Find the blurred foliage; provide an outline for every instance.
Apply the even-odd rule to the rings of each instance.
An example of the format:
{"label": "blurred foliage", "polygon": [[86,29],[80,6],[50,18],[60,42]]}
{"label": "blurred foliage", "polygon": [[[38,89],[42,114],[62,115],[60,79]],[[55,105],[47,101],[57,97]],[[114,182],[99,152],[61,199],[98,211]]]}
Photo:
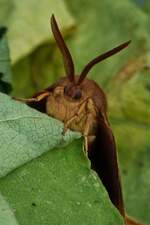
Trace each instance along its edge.
{"label": "blurred foliage", "polygon": [[0,91],[5,93],[9,93],[11,90],[11,84],[10,84],[12,80],[11,70],[10,63],[9,51],[7,42],[6,37],[6,27],[0,27]]}
{"label": "blurred foliage", "polygon": [[[0,14],[0,25],[6,25],[8,28],[8,37],[10,49],[12,63],[14,66],[14,77],[13,82],[14,86],[14,90],[13,94],[17,96],[30,95],[37,90],[42,87],[47,81],[48,75],[47,71],[52,70],[50,62],[53,54],[53,50],[52,44],[50,45],[50,39],[53,40],[52,34],[50,31],[50,16],[53,12],[60,19],[63,29],[70,29],[74,26],[74,21],[66,7],[64,1],[60,0],[52,1],[54,0],[44,0],[37,4],[37,0],[25,0],[21,1],[15,0],[0,0]],[[43,53],[40,51],[40,46],[45,43],[49,43],[44,49]],[[17,67],[16,63],[21,60]],[[39,52],[35,49],[39,47]]]}
{"label": "blurred foliage", "polygon": [[150,19],[150,4],[149,0],[134,0],[114,1],[108,0],[104,1],[78,0],[53,1],[44,0],[37,5],[35,0],[27,1],[7,0],[0,0],[0,25],[4,25],[8,27],[8,37],[13,68],[13,90],[12,94],[16,96],[30,96],[35,92],[51,84],[65,74],[60,54],[57,47],[53,41],[52,33],[49,30],[49,20],[51,13],[55,14],[65,38],[74,58],[76,67],[76,73],[79,74],[85,65],[90,60],[99,54],[110,49],[124,41],[131,39],[132,41],[129,47],[117,55],[96,66],[88,76],[96,81],[103,87],[107,94],[109,106],[109,114],[113,130],[116,138],[119,154],[126,208],[128,213],[148,224],[150,220],[150,206],[148,200],[150,196],[149,192],[150,186],[149,176],[150,172],[149,166],[150,156],[150,71],[150,31],[149,27]]}
{"label": "blurred foliage", "polygon": [[0,0],[0,8],[2,12],[0,19],[0,24],[7,25],[9,30],[8,37],[10,46],[12,62],[14,63],[28,54],[32,51],[43,42],[47,41],[52,35],[49,34],[49,16],[53,13],[59,16],[62,22],[63,26],[71,26],[73,22],[71,16],[70,18],[69,13],[66,9],[66,6],[62,0],[56,0],[55,2],[52,0],[44,0],[37,4],[37,0],[28,1],[30,0],[24,0],[20,1],[16,0]]}

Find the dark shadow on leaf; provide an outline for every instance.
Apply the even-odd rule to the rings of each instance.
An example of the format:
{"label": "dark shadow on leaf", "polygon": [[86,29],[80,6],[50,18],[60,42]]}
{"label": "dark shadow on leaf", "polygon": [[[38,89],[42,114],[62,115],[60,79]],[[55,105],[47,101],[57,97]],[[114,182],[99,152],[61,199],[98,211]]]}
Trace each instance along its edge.
{"label": "dark shadow on leaf", "polygon": [[0,39],[4,37],[2,36],[6,33],[7,29],[6,27],[0,27]]}
{"label": "dark shadow on leaf", "polygon": [[9,94],[12,90],[12,86],[8,83],[2,80],[3,76],[3,73],[0,72],[0,91],[3,93]]}

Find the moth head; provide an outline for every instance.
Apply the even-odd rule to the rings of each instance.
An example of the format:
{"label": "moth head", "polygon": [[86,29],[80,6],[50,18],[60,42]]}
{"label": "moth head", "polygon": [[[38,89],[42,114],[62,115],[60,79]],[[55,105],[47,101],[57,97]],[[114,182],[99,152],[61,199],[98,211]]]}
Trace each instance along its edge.
{"label": "moth head", "polygon": [[64,63],[65,70],[68,81],[68,86],[67,84],[64,88],[64,94],[74,99],[79,100],[82,96],[82,91],[80,85],[82,84],[86,77],[88,73],[93,67],[93,66],[107,58],[117,53],[128,46],[131,41],[128,41],[104,53],[98,56],[92,60],[84,67],[79,76],[76,76],[75,73],[74,65],[72,57],[70,52],[64,40],[57,23],[55,18],[54,15],[52,15],[51,20],[51,27],[54,37],[62,55]]}
{"label": "moth head", "polygon": [[64,95],[70,98],[75,101],[78,101],[82,99],[83,95],[83,93],[81,88],[78,84],[78,86],[71,83],[70,84],[66,84],[64,87]]}

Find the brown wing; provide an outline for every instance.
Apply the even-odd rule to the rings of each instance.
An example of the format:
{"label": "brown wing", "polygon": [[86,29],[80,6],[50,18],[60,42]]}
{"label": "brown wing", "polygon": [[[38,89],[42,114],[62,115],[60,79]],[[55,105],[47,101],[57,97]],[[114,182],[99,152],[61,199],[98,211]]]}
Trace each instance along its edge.
{"label": "brown wing", "polygon": [[54,84],[43,90],[34,94],[31,98],[26,99],[22,98],[15,98],[14,96],[14,99],[19,101],[24,102],[29,106],[36,109],[37,110],[41,112],[46,113],[46,105],[47,99],[51,92],[53,92],[54,88],[58,85],[56,84]]}
{"label": "brown wing", "polygon": [[129,225],[145,225],[143,223],[138,221],[133,218],[126,215],[126,224]]}
{"label": "brown wing", "polygon": [[34,108],[39,111],[45,113],[46,113],[46,105],[47,99],[49,95],[52,90],[51,85],[50,87],[42,91],[35,93],[32,97],[32,98],[27,100],[26,103],[28,105],[33,108]]}
{"label": "brown wing", "polygon": [[103,119],[99,119],[98,124],[98,126],[96,132],[96,139],[91,143],[89,143],[88,148],[88,154],[89,158],[91,161],[91,165],[92,169],[96,171],[100,178],[107,191],[112,202],[118,209],[123,217],[125,217],[124,206],[122,194],[121,184],[120,179],[118,166],[117,157],[116,147],[114,137],[111,128],[105,123],[107,122]]}
{"label": "brown wing", "polygon": [[31,99],[27,99],[26,102],[27,105],[31,107],[36,109],[37,110],[41,112],[46,113],[46,103],[48,95],[49,95],[48,92],[42,91],[40,92],[39,92],[33,95]]}

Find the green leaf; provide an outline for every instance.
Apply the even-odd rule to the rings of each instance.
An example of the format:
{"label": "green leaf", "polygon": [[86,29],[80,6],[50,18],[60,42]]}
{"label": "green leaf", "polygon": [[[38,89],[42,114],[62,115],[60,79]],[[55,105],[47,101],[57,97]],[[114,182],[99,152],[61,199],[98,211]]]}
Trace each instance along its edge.
{"label": "green leaf", "polygon": [[66,144],[72,140],[81,136],[79,133],[68,131],[65,136],[62,135],[63,127],[62,123],[52,118],[29,107],[23,103],[18,102],[3,94],[0,94],[0,147],[0,177],[4,176],[11,171],[21,165],[25,163],[47,151],[61,144]]}
{"label": "green leaf", "polygon": [[[14,63],[31,52],[43,42],[48,42],[51,37],[52,40],[52,35],[50,31],[50,16],[54,13],[60,20],[65,28],[73,25],[73,20],[69,13],[66,9],[66,7],[63,0],[55,0],[57,1],[49,0],[40,1],[37,5],[37,0],[24,0],[20,1],[16,0],[12,0],[7,2],[8,5],[6,9],[6,2],[4,1],[1,2],[0,13],[2,10],[2,16],[0,18],[1,19],[0,24],[7,24],[9,29],[8,38],[9,40],[12,63]],[[4,8],[4,13],[3,11]]]}
{"label": "green leaf", "polygon": [[18,225],[18,224],[14,216],[14,214],[12,210],[9,206],[5,199],[3,198],[1,194],[0,195],[0,224],[3,225]]}
{"label": "green leaf", "polygon": [[10,92],[11,88],[9,83],[11,83],[11,73],[10,64],[9,51],[7,43],[7,40],[5,35],[6,31],[6,28],[4,27],[0,27],[0,91],[7,93]]}
{"label": "green leaf", "polygon": [[113,224],[123,225],[123,221],[117,209],[112,205],[104,188],[96,175],[90,168],[89,162],[82,149],[82,140],[78,140],[63,148],[62,147],[56,148],[36,159],[17,169],[4,178],[0,179],[0,189],[14,211],[19,224],[24,225],[42,225],[59,225],[57,224],[66,225],[66,224],[75,225],[83,224],[90,225],[115,225]]}

